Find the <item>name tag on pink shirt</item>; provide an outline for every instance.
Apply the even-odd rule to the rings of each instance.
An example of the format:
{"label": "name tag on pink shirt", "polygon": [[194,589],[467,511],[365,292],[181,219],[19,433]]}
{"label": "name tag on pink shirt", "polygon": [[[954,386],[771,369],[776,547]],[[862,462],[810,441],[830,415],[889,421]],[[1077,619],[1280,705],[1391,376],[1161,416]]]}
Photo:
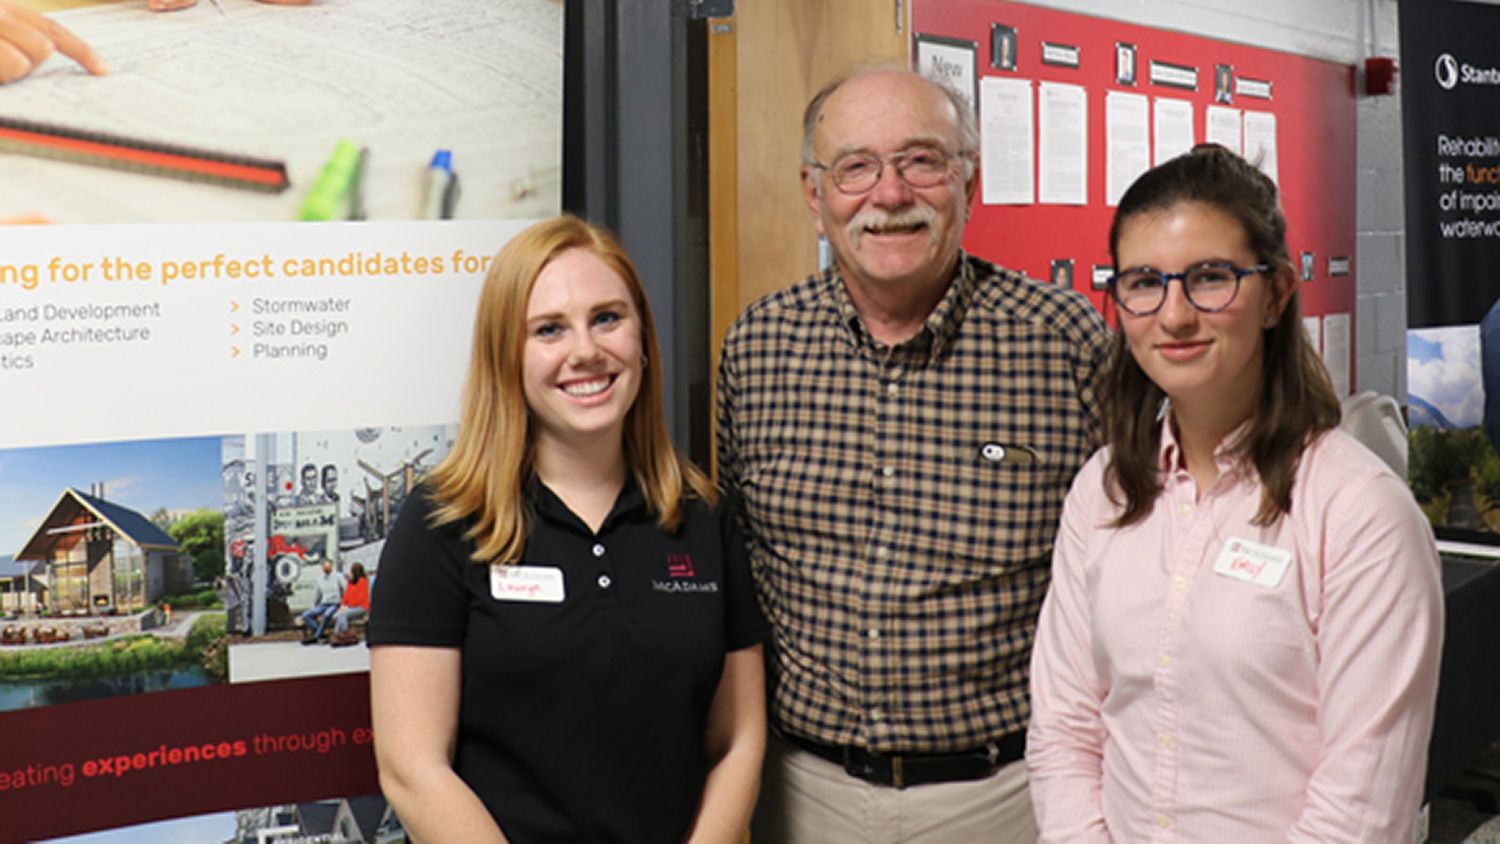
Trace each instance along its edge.
{"label": "name tag on pink shirt", "polygon": [[554,567],[519,565],[491,565],[490,572],[492,598],[501,601],[514,601],[560,603],[564,600],[564,579],[560,568]]}
{"label": "name tag on pink shirt", "polygon": [[1268,588],[1274,588],[1279,585],[1292,559],[1292,553],[1287,550],[1242,539],[1230,538],[1219,554],[1213,566],[1214,573]]}

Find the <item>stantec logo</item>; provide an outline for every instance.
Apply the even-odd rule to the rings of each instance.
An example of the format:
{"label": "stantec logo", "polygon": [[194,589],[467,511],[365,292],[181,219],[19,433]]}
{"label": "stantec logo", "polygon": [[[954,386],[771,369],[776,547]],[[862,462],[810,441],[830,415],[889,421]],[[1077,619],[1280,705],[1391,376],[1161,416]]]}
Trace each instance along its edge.
{"label": "stantec logo", "polygon": [[1459,77],[1458,61],[1449,53],[1443,53],[1437,59],[1435,65],[1435,74],[1437,83],[1445,90],[1452,90],[1457,86]]}
{"label": "stantec logo", "polygon": [[1459,61],[1450,53],[1445,52],[1439,55],[1434,64],[1434,75],[1439,86],[1445,90],[1453,90],[1460,84],[1469,85],[1500,86],[1500,67],[1480,67]]}

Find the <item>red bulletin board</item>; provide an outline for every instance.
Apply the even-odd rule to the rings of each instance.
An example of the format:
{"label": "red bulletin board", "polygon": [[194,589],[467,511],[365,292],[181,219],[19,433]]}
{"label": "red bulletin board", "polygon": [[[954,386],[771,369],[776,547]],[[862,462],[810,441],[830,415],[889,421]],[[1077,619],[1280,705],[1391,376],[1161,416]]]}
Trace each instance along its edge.
{"label": "red bulletin board", "polygon": [[[974,45],[974,88],[985,77],[1011,77],[1033,80],[1034,149],[1037,84],[1044,81],[1077,84],[1087,91],[1087,205],[985,205],[977,196],[963,244],[966,250],[1039,279],[1050,279],[1054,259],[1073,260],[1072,283],[1115,323],[1114,307],[1103,291],[1093,289],[1091,267],[1110,264],[1107,233],[1115,208],[1106,204],[1106,94],[1112,90],[1147,95],[1150,110],[1158,96],[1192,102],[1194,142],[1204,140],[1207,108],[1215,103],[1216,66],[1228,65],[1237,79],[1270,82],[1270,98],[1254,98],[1235,93],[1227,107],[1275,114],[1279,182],[1293,264],[1302,268],[1302,253],[1311,253],[1311,277],[1302,286],[1303,315],[1349,314],[1349,382],[1354,384],[1356,116],[1353,67],[1267,49],[1002,0],[914,0],[911,7],[913,38]],[[1196,91],[1153,83],[1150,68],[1152,60],[1197,69]],[[1015,68],[1008,71],[992,52],[992,27],[1014,29]],[[1116,76],[1116,42],[1133,44],[1136,54],[1134,85],[1119,83]],[[1076,68],[1042,62],[1043,43],[1076,48]]]}

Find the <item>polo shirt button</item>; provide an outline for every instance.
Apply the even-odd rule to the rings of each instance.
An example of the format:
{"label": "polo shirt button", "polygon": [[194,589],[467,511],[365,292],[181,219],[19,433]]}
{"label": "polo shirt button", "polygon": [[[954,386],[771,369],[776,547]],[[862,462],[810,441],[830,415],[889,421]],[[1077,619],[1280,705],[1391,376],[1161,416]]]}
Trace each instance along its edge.
{"label": "polo shirt button", "polygon": [[1158,826],[1163,829],[1167,829],[1171,827],[1172,823],[1171,818],[1163,814],[1158,814],[1155,819]]}
{"label": "polo shirt button", "polygon": [[602,544],[596,543],[592,548],[592,552],[595,557],[602,557],[605,553],[605,548]]}
{"label": "polo shirt button", "polygon": [[1180,515],[1185,517],[1191,514],[1192,510],[1191,506],[1185,503],[1180,506],[1179,511]]}
{"label": "polo shirt button", "polygon": [[602,574],[598,577],[597,582],[598,586],[602,589],[608,589],[613,581],[608,574]]}

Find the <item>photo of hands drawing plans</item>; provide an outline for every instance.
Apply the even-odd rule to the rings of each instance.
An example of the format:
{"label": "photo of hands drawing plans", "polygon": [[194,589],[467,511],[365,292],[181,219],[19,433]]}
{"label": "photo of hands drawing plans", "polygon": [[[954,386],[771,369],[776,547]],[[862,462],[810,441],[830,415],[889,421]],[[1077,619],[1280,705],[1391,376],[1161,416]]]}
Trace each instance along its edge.
{"label": "photo of hands drawing plans", "polygon": [[[269,221],[307,219],[528,218],[556,212],[560,204],[563,0],[423,0],[311,0],[305,4],[211,0],[173,11],[153,11],[148,0],[0,0],[0,15],[25,16],[53,34],[58,50],[32,67],[0,68],[0,218],[64,223]],[[186,167],[198,181],[167,174]],[[244,184],[274,172],[254,190]]]}

